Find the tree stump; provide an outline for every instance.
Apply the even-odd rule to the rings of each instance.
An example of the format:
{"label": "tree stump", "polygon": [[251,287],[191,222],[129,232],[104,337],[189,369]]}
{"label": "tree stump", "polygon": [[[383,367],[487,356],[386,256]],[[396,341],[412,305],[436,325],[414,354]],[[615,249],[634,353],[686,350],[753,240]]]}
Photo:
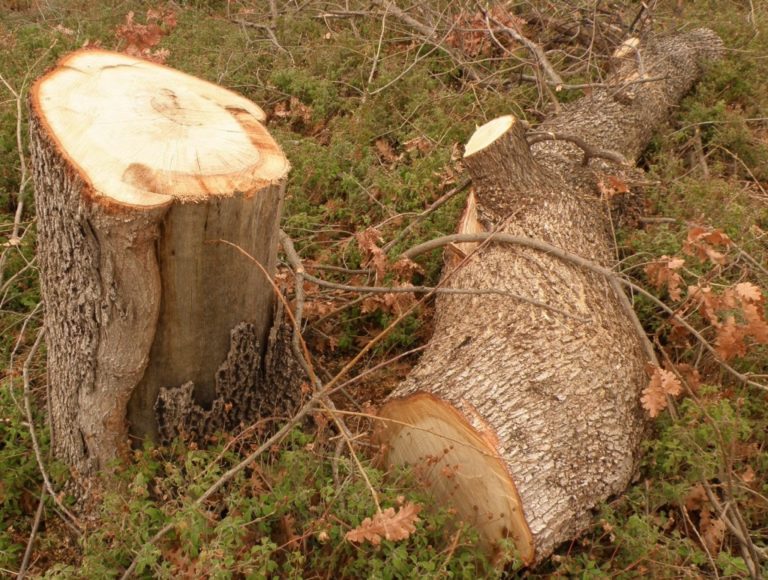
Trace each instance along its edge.
{"label": "tree stump", "polygon": [[129,433],[138,440],[157,439],[163,427],[156,419],[155,406],[162,389],[181,388],[191,405],[192,384],[196,404],[209,408],[218,397],[217,384],[251,372],[241,367],[260,363],[273,318],[274,291],[263,273],[230,246],[215,241],[223,239],[242,248],[271,273],[275,267],[280,215],[288,162],[263,125],[266,116],[258,106],[233,92],[163,66],[103,50],[82,50],[67,56],[32,87],[30,99],[30,128],[39,228],[39,258],[45,314],[51,416],[55,452],[81,474],[95,473],[128,448]]}
{"label": "tree stump", "polygon": [[[504,537],[513,541],[522,559],[529,565],[548,557],[560,542],[573,538],[590,523],[590,509],[626,488],[635,473],[645,422],[639,396],[647,381],[645,352],[632,320],[610,280],[555,255],[520,246],[496,244],[461,244],[468,259],[445,272],[444,285],[453,288],[497,288],[546,304],[546,308],[505,296],[441,294],[437,299],[434,334],[420,362],[382,408],[378,435],[388,465],[413,464],[441,502],[455,507],[460,517],[478,527],[484,547],[493,554]],[[474,185],[459,233],[483,230],[537,239],[610,268],[616,262],[606,202],[600,199],[599,183],[609,175],[629,182],[633,169],[594,156],[635,161],[653,133],[702,72],[702,62],[718,53],[722,45],[714,32],[699,30],[650,42],[616,57],[616,67],[607,84],[546,121],[532,137],[524,123],[509,115],[480,126],[467,144],[464,160]]]}

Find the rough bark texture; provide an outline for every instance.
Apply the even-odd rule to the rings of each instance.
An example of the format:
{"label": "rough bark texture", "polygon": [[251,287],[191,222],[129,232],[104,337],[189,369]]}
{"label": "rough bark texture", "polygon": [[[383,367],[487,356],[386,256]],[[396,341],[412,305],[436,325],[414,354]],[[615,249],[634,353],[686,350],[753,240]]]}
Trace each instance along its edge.
{"label": "rough bark texture", "polygon": [[[105,51],[79,51],[70,55],[34,85],[30,98],[30,127],[39,229],[39,256],[45,317],[54,450],[79,475],[100,471],[129,447],[129,431],[138,440],[190,430],[191,418],[178,425],[158,424],[154,406],[161,390],[181,386],[188,403],[211,407],[205,416],[209,426],[233,427],[263,411],[270,415],[289,411],[289,403],[270,408],[279,398],[255,379],[272,378],[275,354],[267,351],[272,317],[274,291],[262,272],[231,247],[214,241],[224,239],[248,252],[270,272],[274,269],[287,161],[261,124],[263,111],[238,95],[171,69]],[[289,401],[298,398],[296,380],[288,393]],[[224,393],[226,404],[215,402]]]}
{"label": "rough bark texture", "polygon": [[[229,353],[215,374],[215,396],[208,409],[198,404],[193,395],[195,386],[192,381],[176,387],[161,389],[155,405],[160,441],[165,444],[178,437],[203,444],[215,433],[235,431],[249,425],[259,418],[272,422],[292,416],[300,406],[302,395],[301,387],[308,380],[300,364],[295,358],[291,348],[293,326],[282,318],[282,309],[279,305],[264,349],[255,326],[249,323],[240,323],[232,329]],[[260,430],[268,431],[270,426],[265,426]]]}
{"label": "rough bark texture", "polygon": [[196,400],[207,407],[216,398],[215,377],[230,348],[230,332],[238,323],[247,322],[253,325],[254,339],[261,345],[266,345],[267,334],[271,325],[274,294],[263,273],[230,246],[214,242],[221,239],[235,243],[259,261],[268,272],[273,272],[276,264],[277,240],[283,185],[276,184],[263,188],[257,195],[212,199],[206,203],[178,203],[171,207],[161,224],[156,253],[162,281],[160,313],[146,371],[131,399],[128,410],[132,435],[138,439],[155,438],[158,434],[154,412],[154,404],[161,388],[177,386],[190,381],[194,383]]}
{"label": "rough bark texture", "polygon": [[[445,502],[455,504],[461,516],[478,525],[487,547],[503,537],[511,537],[528,564],[546,558],[560,542],[576,536],[589,522],[591,508],[627,487],[635,471],[645,422],[638,398],[647,381],[643,349],[629,317],[607,279],[539,251],[491,243],[481,247],[461,268],[444,276],[447,287],[499,288],[547,303],[556,310],[539,308],[501,296],[440,295],[437,303],[434,335],[421,361],[380,412],[386,421],[379,434],[389,462],[419,464],[428,482]],[[591,160],[588,167],[582,167],[583,151],[568,141],[544,141],[529,148],[523,123],[513,120],[510,129],[464,158],[473,181],[479,222],[488,230],[539,239],[608,267],[616,261],[605,208],[597,189],[598,172],[619,175],[625,170],[602,160]],[[568,106],[536,130],[578,136],[594,147],[618,152],[631,161],[637,158],[654,132],[701,73],[702,62],[718,53],[722,44],[713,32],[698,30],[646,43],[619,62],[608,86]],[[510,493],[491,469],[482,467],[500,459],[516,492]],[[524,521],[515,515],[519,493]],[[653,82],[631,82],[653,77]]]}

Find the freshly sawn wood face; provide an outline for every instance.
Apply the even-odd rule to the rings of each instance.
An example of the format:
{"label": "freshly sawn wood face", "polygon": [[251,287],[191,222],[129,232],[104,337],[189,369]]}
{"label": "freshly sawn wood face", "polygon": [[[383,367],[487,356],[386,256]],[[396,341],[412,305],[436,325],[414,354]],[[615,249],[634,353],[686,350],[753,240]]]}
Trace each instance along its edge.
{"label": "freshly sawn wood face", "polygon": [[[495,288],[511,295],[442,294],[437,297],[434,334],[422,359],[381,410],[378,437],[388,464],[412,463],[443,504],[454,506],[459,516],[476,526],[490,552],[506,537],[514,542],[523,561],[532,564],[548,557],[560,542],[574,538],[590,523],[591,510],[611,496],[623,492],[635,473],[646,422],[640,404],[640,394],[648,379],[644,371],[646,355],[631,316],[611,280],[553,253],[491,241],[460,244],[464,257],[449,258],[442,283],[448,288]],[[615,57],[614,73],[588,96],[568,105],[535,129],[537,134],[561,136],[529,145],[527,125],[513,116],[500,117],[479,128],[467,143],[464,162],[474,185],[458,233],[499,232],[515,237],[536,239],[609,269],[616,261],[608,209],[599,194],[598,181],[605,174],[630,182],[637,179],[638,169],[586,155],[579,142],[611,159],[636,160],[654,132],[701,74],[703,63],[721,51],[721,41],[709,30],[697,30],[653,40]]]}
{"label": "freshly sawn wood face", "polygon": [[242,322],[263,350],[272,317],[273,291],[262,273],[232,248],[216,242],[222,238],[242,248],[271,272],[274,268],[281,205],[288,162],[263,125],[265,115],[259,107],[235,93],[169,68],[121,54],[98,50],[82,50],[68,55],[34,85],[30,97],[30,128],[39,223],[39,256],[46,311],[45,322],[55,452],[83,475],[101,469],[128,447],[129,433],[139,440],[159,434],[154,408],[159,392],[193,382],[196,401],[209,405],[216,397],[216,373],[231,360],[230,332]]}

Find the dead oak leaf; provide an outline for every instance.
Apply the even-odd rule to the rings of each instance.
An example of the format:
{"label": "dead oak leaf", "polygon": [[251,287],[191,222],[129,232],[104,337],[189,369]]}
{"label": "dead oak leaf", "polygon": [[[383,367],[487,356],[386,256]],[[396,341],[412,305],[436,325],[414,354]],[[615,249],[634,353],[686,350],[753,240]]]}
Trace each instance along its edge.
{"label": "dead oak leaf", "polygon": [[360,248],[363,252],[367,259],[364,265],[373,267],[376,273],[377,279],[382,279],[386,272],[388,261],[386,253],[377,245],[383,241],[380,232],[375,228],[371,227],[361,232],[356,233],[355,238]]}
{"label": "dead oak leaf", "polygon": [[736,284],[734,288],[737,295],[744,301],[748,302],[759,303],[763,301],[762,293],[759,287],[749,282]]}
{"label": "dead oak leaf", "polygon": [[698,511],[702,510],[703,506],[709,501],[703,485],[699,483],[694,486],[686,495],[684,499],[684,503],[685,509],[689,512]]}
{"label": "dead oak leaf", "polygon": [[416,530],[415,523],[419,521],[418,515],[422,508],[417,504],[407,502],[398,510],[388,508],[378,513],[372,518],[365,518],[359,526],[347,532],[345,537],[348,541],[360,543],[368,542],[374,545],[379,545],[383,539],[394,541],[407,539]]}
{"label": "dead oak leaf", "polygon": [[598,189],[604,199],[610,200],[621,194],[625,194],[630,192],[629,186],[622,180],[616,176],[608,174],[602,174],[602,176],[598,179],[597,184]]}
{"label": "dead oak leaf", "polygon": [[717,554],[721,549],[725,535],[726,530],[726,526],[721,518],[713,517],[709,509],[702,509],[699,526],[702,540],[710,554]]}
{"label": "dead oak leaf", "polygon": [[747,346],[744,340],[745,336],[744,327],[737,324],[733,316],[729,316],[725,321],[718,329],[715,344],[718,355],[725,361],[727,361],[737,356],[744,356],[747,351]]}
{"label": "dead oak leaf", "polygon": [[643,390],[641,398],[641,403],[643,407],[648,413],[650,417],[655,418],[668,406],[667,396],[678,396],[682,391],[682,386],[676,376],[671,372],[656,366],[652,367],[652,374],[648,386]]}
{"label": "dead oak leaf", "polygon": [[718,265],[724,265],[726,261],[726,256],[722,253],[714,249],[714,246],[720,246],[727,249],[731,244],[731,240],[725,233],[720,230],[711,230],[698,226],[690,226],[688,233],[687,238],[683,246],[683,252],[689,255],[698,257],[701,261],[708,259]]}
{"label": "dead oak leaf", "polygon": [[685,260],[681,258],[673,258],[663,254],[660,260],[652,262],[645,267],[644,270],[650,281],[657,289],[667,287],[670,298],[677,300],[681,300],[681,286],[683,281],[681,276],[676,272],[684,265]]}
{"label": "dead oak leaf", "polygon": [[739,477],[744,483],[749,485],[755,481],[756,476],[755,472],[752,467],[748,465],[742,473],[738,474]]}
{"label": "dead oak leaf", "polygon": [[748,335],[752,336],[757,343],[764,344],[768,344],[768,323],[765,318],[764,312],[761,306],[754,304],[745,304],[742,309],[746,323],[745,331]]}
{"label": "dead oak leaf", "polygon": [[389,164],[393,164],[400,160],[401,156],[396,153],[392,145],[389,141],[383,138],[380,138],[375,140],[375,148],[382,162]]}

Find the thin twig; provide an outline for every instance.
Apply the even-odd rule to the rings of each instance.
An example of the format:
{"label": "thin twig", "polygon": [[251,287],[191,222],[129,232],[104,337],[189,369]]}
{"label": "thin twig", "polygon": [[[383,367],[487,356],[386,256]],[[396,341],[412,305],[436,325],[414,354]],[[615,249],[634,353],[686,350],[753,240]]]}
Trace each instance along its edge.
{"label": "thin twig", "polygon": [[276,0],[269,0],[270,13],[271,17],[271,23],[273,27],[276,26],[278,18],[278,11],[276,3]]}
{"label": "thin twig", "polygon": [[455,51],[444,44],[444,38],[438,38],[435,29],[431,28],[412,17],[402,10],[391,0],[371,0],[374,4],[388,11],[394,16],[418,32],[433,46],[449,55],[467,75],[473,81],[480,81],[481,77],[474,69],[474,68],[458,56]]}
{"label": "thin twig", "polygon": [[516,41],[524,45],[534,57],[543,71],[550,81],[558,87],[563,86],[563,81],[549,61],[542,48],[513,28],[506,26],[495,18],[483,10],[486,19],[490,19],[499,29],[504,32]]}
{"label": "thin twig", "polygon": [[383,42],[386,29],[386,21],[390,4],[387,4],[381,23],[381,30],[376,50],[373,59],[373,61],[369,75],[367,85],[370,86],[373,81],[376,71]]}
{"label": "thin twig", "polygon": [[[289,262],[294,270],[295,278],[295,310],[293,319],[294,329],[292,337],[292,345],[294,356],[299,362],[313,382],[313,387],[317,390],[322,390],[322,383],[314,371],[308,350],[302,336],[302,326],[303,309],[305,298],[303,286],[306,272],[301,259],[295,249],[292,239],[284,231],[280,229],[279,238]],[[351,445],[352,435],[344,422],[332,413],[337,409],[330,398],[324,397],[321,403],[331,411],[331,416],[340,432],[350,447],[350,452],[355,455]],[[380,506],[377,493],[370,484],[365,473],[360,466],[362,476],[368,484],[378,510],[380,510]],[[303,349],[299,342],[303,343]]]}
{"label": "thin twig", "polygon": [[495,288],[449,288],[429,286],[359,286],[330,282],[304,272],[303,278],[321,287],[352,292],[377,293],[389,294],[408,293],[421,294],[425,293],[432,294],[479,295],[500,295],[509,297],[562,315],[580,322],[587,322],[588,319],[576,316],[538,300],[520,295],[512,292]]}
{"label": "thin twig", "polygon": [[[16,103],[16,143],[20,165],[19,188],[16,200],[17,204],[14,216],[13,228],[6,247],[0,255],[0,286],[3,286],[7,256],[10,249],[17,247],[20,243],[20,239],[19,232],[23,214],[25,202],[24,192],[29,180],[27,173],[27,165],[23,147],[22,130],[23,113],[22,112],[22,95],[24,91],[24,83],[18,93],[0,73],[0,81],[13,96]],[[26,83],[26,76],[23,82]]]}
{"label": "thin twig", "polygon": [[287,54],[292,62],[296,63],[291,52],[281,45],[274,31],[273,26],[268,25],[237,18],[232,18],[231,21],[245,27],[250,27],[264,30],[272,43],[277,49]]}
{"label": "thin twig", "polygon": [[[617,88],[615,83],[584,83],[568,84],[570,83],[557,84],[545,79],[546,84],[560,90],[577,90],[599,88],[608,88],[613,89]],[[669,79],[665,76],[658,77],[638,78],[626,81],[619,86],[620,90],[635,84],[640,84],[658,82]],[[540,82],[538,76],[521,74],[516,76],[519,80],[534,83]]]}
{"label": "thin twig", "polygon": [[44,510],[44,503],[46,492],[44,486],[41,492],[38,507],[34,518],[30,535],[25,551],[21,565],[17,574],[17,580],[23,580],[32,554],[34,544]]}
{"label": "thin twig", "polygon": [[720,503],[713,491],[708,481],[703,481],[702,485],[709,500],[721,520],[738,541],[740,546],[742,555],[749,570],[750,576],[753,580],[759,580],[760,576],[759,571],[759,559],[754,550],[754,545],[748,534],[745,536],[730,519],[725,508]]}
{"label": "thin twig", "polygon": [[444,194],[423,211],[414,217],[412,221],[404,228],[400,231],[396,237],[382,247],[382,250],[386,253],[409,234],[416,226],[455,196],[463,191],[471,184],[471,180],[467,178],[462,181],[453,188]]}

